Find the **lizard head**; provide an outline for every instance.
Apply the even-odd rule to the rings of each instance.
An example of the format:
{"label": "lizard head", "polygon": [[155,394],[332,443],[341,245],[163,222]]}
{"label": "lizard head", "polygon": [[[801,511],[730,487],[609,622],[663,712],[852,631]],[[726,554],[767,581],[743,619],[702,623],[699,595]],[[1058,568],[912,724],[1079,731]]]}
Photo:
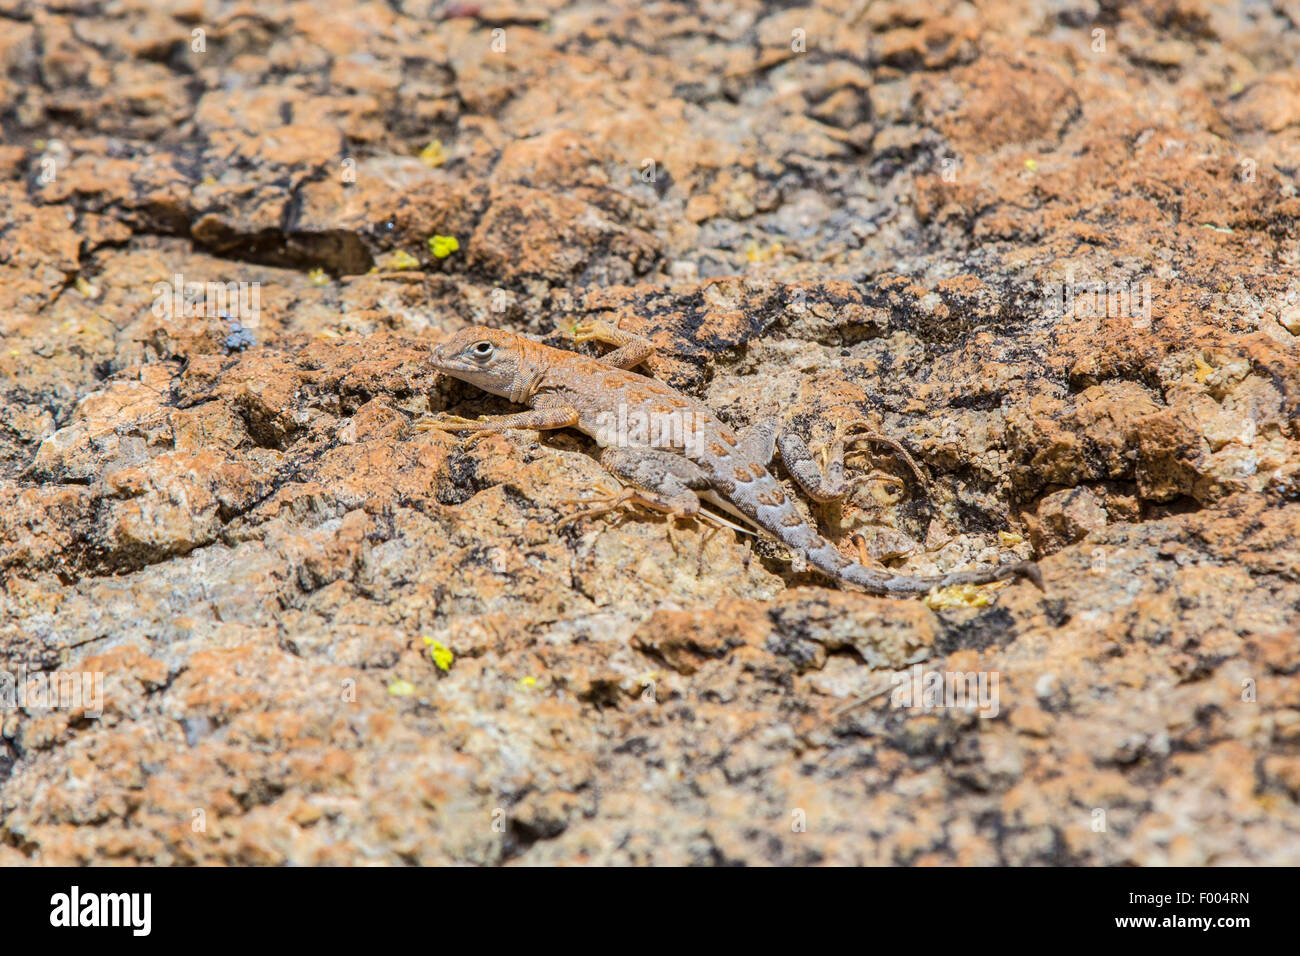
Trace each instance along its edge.
{"label": "lizard head", "polygon": [[431,364],[440,372],[470,383],[490,393],[515,400],[520,385],[533,377],[533,371],[518,336],[510,332],[479,326],[460,330],[432,353]]}

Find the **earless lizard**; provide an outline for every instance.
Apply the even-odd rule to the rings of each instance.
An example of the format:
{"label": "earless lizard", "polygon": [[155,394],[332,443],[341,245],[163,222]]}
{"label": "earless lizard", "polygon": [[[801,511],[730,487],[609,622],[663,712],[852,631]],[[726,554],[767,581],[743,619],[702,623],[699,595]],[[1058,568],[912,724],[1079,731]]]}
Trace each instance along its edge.
{"label": "earless lizard", "polygon": [[1037,564],[1023,560],[993,569],[957,572],[936,576],[911,576],[849,560],[802,517],[768,467],[778,446],[787,471],[815,501],[834,501],[849,491],[843,475],[843,442],[836,441],[824,474],[802,439],[788,430],[778,437],[777,419],[763,419],[738,436],[702,404],[656,380],[630,371],[653,354],[652,343],[601,321],[575,326],[575,341],[595,340],[617,347],[599,359],[545,345],[507,331],[481,327],[464,328],[435,350],[431,361],[436,370],[531,409],[515,414],[472,420],[451,416],[424,419],[418,427],[452,431],[499,432],[511,429],[545,430],[573,427],[594,438],[602,448],[601,464],[630,487],[603,502],[614,508],[632,502],[679,517],[700,514],[701,499],[774,536],[819,571],[837,581],[878,594],[923,594],[935,587],[986,583],[1022,575],[1042,587]]}

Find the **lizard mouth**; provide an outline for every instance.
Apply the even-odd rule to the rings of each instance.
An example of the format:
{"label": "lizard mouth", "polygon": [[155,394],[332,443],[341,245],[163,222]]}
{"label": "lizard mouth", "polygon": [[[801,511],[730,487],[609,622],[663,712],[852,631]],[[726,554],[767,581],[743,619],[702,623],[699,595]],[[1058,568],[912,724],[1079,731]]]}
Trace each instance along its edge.
{"label": "lizard mouth", "polygon": [[468,363],[444,356],[442,346],[434,349],[429,363],[437,370],[441,372],[454,372],[458,371],[465,372],[474,370]]}

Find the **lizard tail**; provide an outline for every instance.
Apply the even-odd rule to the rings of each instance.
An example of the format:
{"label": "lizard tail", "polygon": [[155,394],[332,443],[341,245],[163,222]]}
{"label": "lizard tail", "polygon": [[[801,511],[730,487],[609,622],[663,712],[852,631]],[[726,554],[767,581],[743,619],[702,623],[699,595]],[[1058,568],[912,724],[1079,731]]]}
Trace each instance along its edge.
{"label": "lizard tail", "polygon": [[[849,559],[805,521],[782,491],[777,480],[763,469],[754,467],[755,473],[749,482],[729,481],[728,497],[744,514],[794,550],[805,555],[812,566],[833,579],[880,595],[903,594],[925,594],[933,588],[965,584],[985,584],[1013,577],[1025,577],[1043,591],[1042,577],[1037,564],[1031,561],[1008,563],[992,569],[953,572],[945,575],[919,576],[900,574],[881,568],[871,568]],[[732,477],[721,472],[718,483],[726,482]]]}
{"label": "lizard tail", "polygon": [[1007,563],[991,569],[962,571],[933,576],[916,576],[894,573],[884,569],[873,569],[839,556],[843,564],[835,571],[816,563],[816,555],[809,553],[810,563],[841,580],[875,593],[888,594],[925,594],[933,588],[967,584],[984,584],[1016,577],[1028,578],[1039,590],[1044,590],[1040,570],[1034,561],[1024,561]]}

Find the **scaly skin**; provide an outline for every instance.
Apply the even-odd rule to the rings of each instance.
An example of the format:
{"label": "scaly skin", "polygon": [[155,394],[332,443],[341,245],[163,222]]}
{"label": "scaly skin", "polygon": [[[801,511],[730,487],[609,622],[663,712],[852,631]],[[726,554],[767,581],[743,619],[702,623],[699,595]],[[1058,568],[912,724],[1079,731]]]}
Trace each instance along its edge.
{"label": "scaly skin", "polygon": [[[958,572],[930,577],[900,574],[851,561],[803,519],[779,482],[766,467],[773,454],[774,425],[769,422],[740,438],[705,406],[658,381],[628,370],[652,354],[650,342],[601,323],[589,323],[574,330],[576,341],[596,339],[619,347],[600,359],[550,347],[506,331],[477,326],[460,331],[435,351],[431,364],[440,371],[531,409],[527,412],[478,421],[460,419],[430,420],[428,427],[475,432],[573,427],[592,437],[606,450],[601,462],[636,488],[618,501],[632,500],[678,515],[698,514],[702,495],[774,536],[831,579],[878,594],[923,594],[936,587],[986,583],[1023,575],[1042,588],[1038,567],[1032,562],[1017,562],[994,569]],[[844,492],[838,483],[828,483],[818,494],[803,442],[782,437],[782,454],[791,473],[820,501]],[[666,425],[659,434],[634,427],[619,429],[618,424],[657,421]]]}

